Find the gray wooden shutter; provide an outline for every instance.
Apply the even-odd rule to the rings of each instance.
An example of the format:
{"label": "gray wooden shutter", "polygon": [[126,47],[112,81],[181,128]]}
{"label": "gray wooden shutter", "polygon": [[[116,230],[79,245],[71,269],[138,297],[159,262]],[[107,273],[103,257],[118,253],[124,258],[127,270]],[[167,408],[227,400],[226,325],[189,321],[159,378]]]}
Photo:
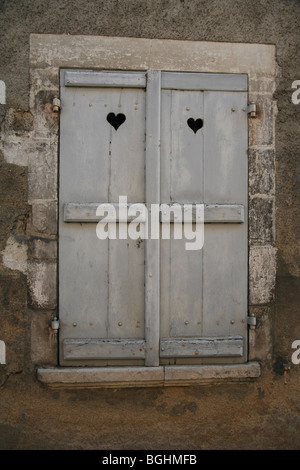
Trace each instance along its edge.
{"label": "gray wooden shutter", "polygon": [[[99,240],[96,235],[96,224],[87,220],[90,215],[95,216],[98,205],[102,203],[118,203],[119,196],[126,195],[131,203],[144,202],[145,103],[146,73],[104,73],[84,71],[61,71],[61,97],[60,192],[59,291],[61,359],[62,364],[80,364],[93,363],[104,365],[109,361],[116,364],[119,359],[131,360],[135,363],[144,362],[145,353],[144,286],[144,243],[132,239],[110,240]],[[106,120],[109,113],[123,114],[127,119],[116,129]],[[85,221],[78,215],[81,210],[87,217]]]}
{"label": "gray wooden shutter", "polygon": [[[185,251],[184,246],[186,240],[161,240],[161,292],[160,355],[167,363],[172,362],[202,362],[207,358],[215,358],[218,362],[230,360],[234,362],[246,361],[247,347],[247,111],[247,75],[164,73],[162,80],[161,179],[161,200],[167,203],[203,203],[205,207],[204,249],[196,251]],[[202,127],[194,130],[187,125],[188,119],[201,120]]]}
{"label": "gray wooden shutter", "polygon": [[[146,74],[133,72],[121,73],[65,70],[61,73],[60,185],[59,206],[59,277],[60,361],[62,365],[88,365],[127,364],[155,366],[160,363],[172,363],[219,360],[245,362],[247,349],[247,158],[247,78],[242,75],[185,74],[150,71]],[[96,208],[102,203],[118,204],[120,195],[126,195],[129,203],[164,204],[205,204],[205,236],[203,250],[186,251],[185,240],[130,239],[100,240],[96,237]],[[203,120],[203,126],[197,130],[187,125],[190,118]],[[109,113],[114,113],[116,122],[108,121]],[[126,230],[128,221],[119,220]]]}

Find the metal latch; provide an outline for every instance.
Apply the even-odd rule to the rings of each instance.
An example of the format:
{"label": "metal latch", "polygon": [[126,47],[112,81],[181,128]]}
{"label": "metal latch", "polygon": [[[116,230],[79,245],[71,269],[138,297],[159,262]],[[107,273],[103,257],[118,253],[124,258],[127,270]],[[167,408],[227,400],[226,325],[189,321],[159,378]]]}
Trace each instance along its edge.
{"label": "metal latch", "polygon": [[256,317],[253,315],[249,315],[251,316],[248,316],[247,322],[250,328],[251,329],[255,329],[256,323]]}

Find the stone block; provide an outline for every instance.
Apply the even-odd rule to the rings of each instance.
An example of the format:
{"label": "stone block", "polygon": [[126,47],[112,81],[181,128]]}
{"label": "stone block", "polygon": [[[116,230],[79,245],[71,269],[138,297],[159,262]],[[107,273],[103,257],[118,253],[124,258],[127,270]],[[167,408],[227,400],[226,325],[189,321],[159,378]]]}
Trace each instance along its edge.
{"label": "stone block", "polygon": [[7,242],[7,238],[8,234],[13,232],[24,237],[25,233],[29,208],[29,207],[25,205],[6,204],[2,204],[0,212],[0,252],[5,248]]}
{"label": "stone block", "polygon": [[1,203],[4,204],[19,203],[22,201],[27,202],[27,169],[23,167],[2,162],[0,165],[0,195]]}
{"label": "stone block", "polygon": [[250,305],[258,305],[267,304],[273,300],[276,275],[276,249],[272,246],[255,246],[250,248],[249,261],[249,295]]}
{"label": "stone block", "polygon": [[258,194],[273,195],[275,192],[275,153],[273,149],[249,149],[249,194],[252,195]]}
{"label": "stone block", "polygon": [[28,166],[28,160],[29,156],[32,151],[32,144],[28,137],[24,137],[12,135],[6,135],[2,143],[2,148],[4,159],[7,163],[11,163],[17,165],[24,166]]}
{"label": "stone block", "polygon": [[57,195],[57,142],[37,141],[36,144],[35,151],[29,156],[28,185],[29,199],[56,199]]}
{"label": "stone block", "polygon": [[117,388],[142,387],[154,387],[185,386],[198,385],[202,383],[212,383],[227,380],[231,381],[235,380],[240,381],[259,377],[261,373],[260,366],[257,362],[250,362],[246,364],[222,365],[180,366],[140,367],[127,367],[81,368],[39,368],[37,374],[38,380],[52,388]]}
{"label": "stone block", "polygon": [[44,259],[55,260],[57,257],[57,241],[52,239],[44,238],[34,238],[30,241],[31,253],[32,258],[39,259]]}
{"label": "stone block", "polygon": [[259,197],[252,197],[249,202],[249,239],[251,245],[272,245],[274,242],[275,218],[274,201],[273,199]]}
{"label": "stone block", "polygon": [[57,201],[32,201],[32,219],[31,221],[33,229],[34,229],[42,233],[53,234],[57,233]]}
{"label": "stone block", "polygon": [[252,93],[263,94],[267,94],[272,95],[276,89],[276,85],[273,77],[271,76],[269,77],[265,74],[262,75],[258,74],[254,74],[250,77],[249,82],[249,89]]}
{"label": "stone block", "polygon": [[4,134],[12,134],[23,135],[33,130],[33,117],[32,113],[23,109],[19,109],[9,108],[6,113],[2,129],[3,129]]}

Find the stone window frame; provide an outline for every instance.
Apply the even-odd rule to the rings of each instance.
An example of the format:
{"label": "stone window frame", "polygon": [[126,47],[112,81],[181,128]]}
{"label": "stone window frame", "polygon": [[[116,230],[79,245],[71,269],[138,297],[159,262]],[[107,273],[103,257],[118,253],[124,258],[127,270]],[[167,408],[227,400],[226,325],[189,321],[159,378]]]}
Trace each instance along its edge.
{"label": "stone window frame", "polygon": [[[260,363],[271,357],[271,305],[273,301],[276,269],[275,226],[275,129],[276,103],[273,98],[276,82],[275,46],[267,44],[228,43],[116,37],[30,34],[30,109],[33,115],[33,129],[22,142],[23,155],[18,163],[28,166],[28,191],[32,214],[29,226],[29,246],[26,272],[28,280],[32,312],[32,362],[37,368],[38,379],[52,387],[117,387],[190,385],[222,380],[250,380],[260,376]],[[248,100],[257,104],[257,119],[249,119],[249,290],[248,297],[249,313],[258,316],[258,324],[255,330],[249,328],[249,355],[247,364],[184,366],[81,368],[71,367],[60,367],[57,363],[57,344],[48,331],[51,319],[57,315],[57,227],[59,132],[59,113],[55,113],[52,106],[53,98],[59,95],[59,72],[61,68],[104,70],[142,70],[155,69],[180,72],[235,73],[248,75]],[[8,141],[5,153],[7,160],[16,163],[19,153],[15,151],[14,142]]]}

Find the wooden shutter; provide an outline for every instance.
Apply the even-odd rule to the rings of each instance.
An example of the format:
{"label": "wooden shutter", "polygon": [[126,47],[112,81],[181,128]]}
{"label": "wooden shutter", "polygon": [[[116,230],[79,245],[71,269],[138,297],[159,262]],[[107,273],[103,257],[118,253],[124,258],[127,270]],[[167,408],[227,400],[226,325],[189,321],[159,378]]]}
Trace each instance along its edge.
{"label": "wooden shutter", "polygon": [[[96,223],[84,221],[78,216],[79,208],[86,207],[88,214],[95,217],[98,205],[102,203],[118,203],[120,195],[126,195],[131,203],[144,202],[145,130],[145,98],[146,80],[145,73],[140,74],[103,73],[84,71],[61,71],[61,96],[60,193],[59,274],[59,302],[61,326],[60,335],[62,364],[77,364],[94,363],[102,365],[122,359],[144,362],[145,353],[144,286],[144,243],[132,239],[110,240],[99,240],[96,235]],[[126,120],[116,129],[107,119],[111,113],[125,116]],[[122,221],[123,228],[127,227],[127,221]]]}
{"label": "wooden shutter", "polygon": [[[161,158],[161,200],[167,203],[203,203],[205,208],[204,248],[197,251],[186,251],[184,247],[186,240],[161,240],[161,291],[160,356],[168,363],[201,362],[205,359],[236,362],[245,361],[247,352],[247,111],[247,75],[164,73],[162,81]],[[189,119],[202,120],[202,127],[195,131],[187,125]]]}
{"label": "wooden shutter", "polygon": [[[153,71],[138,73],[103,72],[63,70],[61,76],[60,179],[59,209],[59,278],[60,360],[62,365],[88,365],[127,364],[155,366],[160,363],[216,361],[246,361],[247,321],[247,79],[245,75],[188,74]],[[129,203],[162,204],[205,204],[204,248],[196,251],[185,249],[186,240],[133,239],[99,240],[96,235],[97,207],[102,203],[113,203],[118,210],[118,200],[124,194]],[[126,231],[128,221],[119,219],[119,224]],[[196,130],[198,118],[202,120],[202,127]]]}

